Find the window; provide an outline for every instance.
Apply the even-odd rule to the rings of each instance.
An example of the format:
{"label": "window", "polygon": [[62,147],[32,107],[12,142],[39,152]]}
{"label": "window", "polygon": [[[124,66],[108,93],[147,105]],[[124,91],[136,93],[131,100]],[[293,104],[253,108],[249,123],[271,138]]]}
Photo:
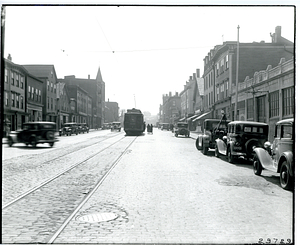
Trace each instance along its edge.
{"label": "window", "polygon": [[286,116],[294,114],[294,87],[289,87],[291,88],[284,89],[283,92],[283,116]]}
{"label": "window", "polygon": [[11,84],[14,85],[14,74],[15,73],[11,72]]}
{"label": "window", "polygon": [[54,84],[54,93],[56,93],[56,84]]}
{"label": "window", "polygon": [[221,73],[224,72],[224,59],[221,59],[220,64],[220,71]]}
{"label": "window", "polygon": [[8,98],[8,92],[5,91],[4,93],[5,105],[6,106],[8,106],[9,99]]}
{"label": "window", "polygon": [[51,92],[53,92],[53,83],[51,81]]}
{"label": "window", "polygon": [[47,109],[51,108],[50,107],[50,101],[48,96],[47,98]]}
{"label": "window", "polygon": [[20,88],[22,88],[23,90],[24,86],[24,76],[20,76]]}
{"label": "window", "polygon": [[16,95],[16,108],[19,108],[19,95]]}
{"label": "window", "polygon": [[24,103],[23,96],[20,96],[20,102],[21,100],[20,105],[21,107],[19,108],[24,109]]}
{"label": "window", "polygon": [[33,101],[34,99],[34,87],[30,88],[32,89],[31,94]]}
{"label": "window", "polygon": [[253,98],[249,99],[247,101],[247,118],[250,119],[248,118],[253,118],[254,116],[254,114],[253,109],[254,111],[253,102]]}
{"label": "window", "polygon": [[19,74],[16,73],[15,75],[16,79],[16,86],[19,87]]}
{"label": "window", "polygon": [[12,100],[12,105],[10,106],[15,107],[15,94],[13,93],[11,94]]}
{"label": "window", "polygon": [[216,99],[218,102],[219,98],[220,88],[219,85],[216,89],[217,97]]}
{"label": "window", "polygon": [[225,60],[225,69],[228,69],[229,68],[228,61],[228,55],[226,55]]}
{"label": "window", "polygon": [[47,81],[47,91],[51,90],[50,89],[50,83],[51,82]]}
{"label": "window", "polygon": [[279,91],[275,91],[277,92],[270,93],[270,117],[280,116],[279,115]]}
{"label": "window", "polygon": [[290,125],[282,125],[282,138],[287,138],[292,139],[293,127]]}
{"label": "window", "polygon": [[38,89],[35,89],[36,99],[37,102],[38,100],[38,96],[39,98],[38,93]]}
{"label": "window", "polygon": [[41,90],[39,90],[39,100],[37,101],[41,102]]}
{"label": "window", "polygon": [[9,70],[5,69],[5,83],[8,83],[8,71]]}
{"label": "window", "polygon": [[216,71],[218,77],[219,74],[219,63],[217,63],[216,66]]}
{"label": "window", "polygon": [[31,88],[32,87],[28,86],[28,98],[31,99]]}
{"label": "window", "polygon": [[51,98],[51,110],[53,110],[53,98]]}

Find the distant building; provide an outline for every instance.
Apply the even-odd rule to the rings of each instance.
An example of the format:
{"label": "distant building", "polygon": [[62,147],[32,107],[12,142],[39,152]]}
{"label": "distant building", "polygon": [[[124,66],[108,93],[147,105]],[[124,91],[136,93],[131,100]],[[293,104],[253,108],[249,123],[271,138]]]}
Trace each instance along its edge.
{"label": "distant building", "polygon": [[106,123],[115,122],[120,120],[119,117],[119,107],[117,102],[110,102],[109,99],[106,103],[105,101],[104,119],[105,124]]}
{"label": "distant building", "polygon": [[81,87],[83,89],[88,92],[88,93],[91,97],[92,101],[92,117],[91,121],[90,128],[93,128],[102,126],[104,119],[105,97],[105,84],[102,78],[102,76],[99,67],[97,74],[96,79],[91,79],[89,75],[88,78],[89,79],[77,78],[73,75],[69,76],[65,76],[64,79],[58,79],[59,82],[61,82],[65,83],[69,85],[77,85]]}
{"label": "distant building", "polygon": [[160,123],[168,123],[175,124],[179,119],[181,115],[181,98],[177,91],[173,97],[171,92],[168,93],[170,94],[167,94],[163,95],[163,102],[160,113]]}
{"label": "distant building", "polygon": [[[31,74],[43,81],[42,101],[43,107],[42,119],[43,121],[47,121],[56,122],[58,125],[57,108],[57,78],[55,70],[54,65],[23,65],[24,68]],[[31,86],[31,90],[33,91],[32,88]]]}
{"label": "distant building", "polygon": [[[3,95],[3,129],[4,135],[11,130],[15,130],[20,129],[28,116],[26,109],[26,82],[27,70],[20,65],[14,64],[11,59],[11,56],[9,56],[9,59],[4,59],[4,72]],[[40,110],[39,105],[35,109]]]}

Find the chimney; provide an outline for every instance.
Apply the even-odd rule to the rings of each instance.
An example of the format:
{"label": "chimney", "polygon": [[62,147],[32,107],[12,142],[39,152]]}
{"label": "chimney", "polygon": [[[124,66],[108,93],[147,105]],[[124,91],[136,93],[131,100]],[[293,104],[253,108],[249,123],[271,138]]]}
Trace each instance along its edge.
{"label": "chimney", "polygon": [[196,69],[197,77],[198,79],[200,76],[200,69]]}
{"label": "chimney", "polygon": [[281,26],[277,26],[275,29],[275,35],[274,33],[275,37],[275,43],[278,43],[280,41],[281,35]]}
{"label": "chimney", "polygon": [[170,98],[172,95],[172,93],[170,91],[169,94]]}
{"label": "chimney", "polygon": [[7,59],[11,61],[12,61],[11,53],[10,55],[9,53]]}

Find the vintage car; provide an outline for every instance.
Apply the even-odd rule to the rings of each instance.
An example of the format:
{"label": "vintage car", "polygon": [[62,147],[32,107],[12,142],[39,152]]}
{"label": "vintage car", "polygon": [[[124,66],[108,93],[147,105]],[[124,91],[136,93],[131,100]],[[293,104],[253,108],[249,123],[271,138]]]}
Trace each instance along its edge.
{"label": "vintage car", "polygon": [[11,131],[7,138],[8,144],[10,147],[15,143],[24,143],[28,146],[29,145],[36,147],[37,144],[44,143],[49,143],[50,147],[52,147],[56,141],[58,141],[55,135],[56,128],[56,124],[53,122],[44,122],[40,121],[38,122],[32,122],[24,123],[22,129],[20,130],[15,131]]}
{"label": "vintage car", "polygon": [[195,143],[196,147],[198,150],[202,150],[202,152],[205,156],[207,154],[209,149],[215,149],[215,141],[217,138],[221,138],[225,135],[227,134],[227,125],[229,121],[222,117],[222,119],[204,119],[202,127],[203,133],[199,135],[198,136]]}
{"label": "vintage car", "polygon": [[65,123],[61,129],[59,131],[59,136],[65,135],[70,136],[73,134],[79,135],[77,134],[79,133],[78,124],[75,122],[68,122],[70,123]]}
{"label": "vintage car", "polygon": [[111,129],[111,123],[103,123],[102,128],[102,130]]}
{"label": "vintage car", "polygon": [[78,129],[78,133],[86,133],[84,132],[88,133],[89,132],[89,128],[87,124],[85,123],[78,123],[77,125]]}
{"label": "vintage car", "polygon": [[89,133],[89,127],[87,123],[81,123],[81,127],[83,127],[81,129],[83,133],[86,133],[84,132]]}
{"label": "vintage car", "polygon": [[268,131],[269,127],[266,123],[246,121],[233,121],[228,124],[228,131],[227,136],[219,137],[216,139],[215,156],[218,157],[221,155],[227,156],[228,162],[233,163],[236,158],[242,158],[248,160],[253,160],[253,147],[262,147],[264,143],[268,140]]}
{"label": "vintage car", "polygon": [[188,137],[190,136],[190,132],[188,128],[188,123],[182,122],[178,122],[174,130],[175,132],[175,137],[178,137],[178,135],[185,135],[183,136]]}
{"label": "vintage car", "polygon": [[280,184],[283,189],[292,189],[294,184],[295,174],[294,148],[295,136],[294,119],[286,119],[280,121],[276,123],[275,130],[275,134],[273,144],[269,142],[265,142],[264,148],[260,147],[256,147],[254,150],[255,154],[253,160],[253,166],[254,174],[261,175],[263,168],[280,174]]}
{"label": "vintage car", "polygon": [[168,123],[162,123],[161,126],[161,130],[165,130],[169,131],[170,129],[170,124]]}
{"label": "vintage car", "polygon": [[120,133],[121,129],[121,122],[112,122],[111,129],[111,131],[119,131]]}

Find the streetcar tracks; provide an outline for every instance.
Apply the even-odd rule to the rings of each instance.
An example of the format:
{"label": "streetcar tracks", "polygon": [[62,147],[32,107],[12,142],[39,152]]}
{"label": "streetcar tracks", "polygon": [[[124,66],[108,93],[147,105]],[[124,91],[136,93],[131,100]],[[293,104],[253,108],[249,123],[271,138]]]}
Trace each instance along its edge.
{"label": "streetcar tracks", "polygon": [[96,191],[126,153],[135,141],[137,137],[124,137],[121,139],[117,139],[112,142],[107,142],[105,149],[94,149],[85,160],[83,165],[79,163],[72,169],[67,170],[59,176],[52,176],[53,180],[43,184],[43,186],[35,187],[31,193],[27,193],[14,202],[2,209],[3,224],[2,225],[2,237],[11,243],[42,243],[53,242],[66,227],[75,215]]}
{"label": "streetcar tracks", "polygon": [[[102,152],[120,141],[126,137],[124,135],[122,138],[109,145],[98,152],[97,152],[82,160],[72,165],[55,175],[49,178],[45,181],[41,183],[27,191],[23,193],[16,198],[9,202],[3,205],[2,206],[2,210],[12,205],[20,200],[25,197],[42,187],[51,182],[57,178],[73,169],[79,165],[85,162],[94,157]],[[105,140],[113,138],[114,136],[105,139],[99,142],[89,145],[92,146],[98,144]],[[54,159],[52,159],[46,162],[50,162],[66,156],[65,154],[64,156],[60,156]],[[73,151],[68,154],[74,153],[74,151]],[[45,162],[41,163],[44,164]]]}
{"label": "streetcar tracks", "polygon": [[110,173],[115,167],[120,160],[127,151],[128,149],[133,143],[136,139],[137,137],[134,138],[134,139],[119,156],[114,162],[104,175],[103,175],[91,191],[86,195],[82,201],[75,209],[72,213],[64,222],[61,226],[56,232],[49,240],[47,243],[53,243],[55,240],[68,224],[78,212],[82,207],[90,198],[103,182]]}

